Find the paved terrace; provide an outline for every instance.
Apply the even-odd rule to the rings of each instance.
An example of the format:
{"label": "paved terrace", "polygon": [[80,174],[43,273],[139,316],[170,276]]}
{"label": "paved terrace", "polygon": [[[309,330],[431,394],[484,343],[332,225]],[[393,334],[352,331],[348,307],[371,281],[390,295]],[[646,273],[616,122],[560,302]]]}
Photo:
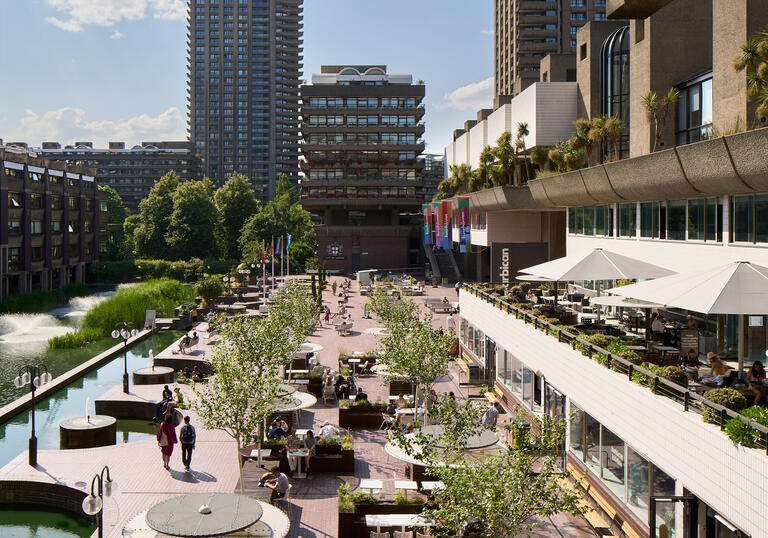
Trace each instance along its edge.
{"label": "paved terrace", "polygon": [[[180,449],[176,448],[171,459],[171,472],[164,471],[155,439],[148,439],[127,444],[83,450],[41,451],[38,456],[39,467],[32,469],[27,464],[27,453],[21,454],[0,471],[0,480],[22,480],[64,484],[82,490],[90,487],[90,478],[107,464],[119,486],[112,498],[105,499],[104,519],[106,536],[121,536],[123,526],[138,513],[173,495],[195,492],[219,491],[223,492],[240,491],[235,442],[223,432],[204,430],[193,411],[184,411],[190,415],[198,433],[197,447],[193,455],[191,475],[182,471]],[[283,505],[291,520],[290,537],[313,538],[328,538],[337,536],[337,488],[344,481],[349,482],[354,491],[362,478],[384,479],[384,488],[379,496],[391,498],[394,492],[393,479],[404,479],[404,465],[387,456],[383,448],[386,441],[384,433],[374,429],[356,429],[351,432],[355,440],[355,471],[353,475],[337,475],[330,473],[310,474],[306,479],[292,479],[291,499]],[[367,299],[359,295],[354,284],[347,307],[353,318],[354,328],[348,336],[339,336],[332,326],[321,326],[309,340],[325,347],[319,354],[321,364],[337,369],[339,350],[350,353],[375,349],[379,337],[364,331],[378,326],[376,319],[363,319],[363,305]],[[596,536],[584,521],[567,515],[559,515],[545,521],[531,536],[545,538]],[[324,419],[338,424],[338,403],[324,404],[321,399],[314,407],[302,412],[300,426],[318,431]],[[162,385],[131,386],[131,393],[125,396],[119,386],[100,396],[99,400],[154,401],[160,396]],[[268,499],[269,489],[256,487],[264,471],[254,462],[247,462],[243,470],[246,494],[262,500]],[[377,375],[357,376],[358,386],[365,390],[372,401],[388,398],[388,389]],[[459,386],[456,371],[435,385],[438,392],[453,392],[462,400],[471,389]],[[160,353],[157,357],[203,359],[210,354],[210,347],[202,340],[188,356],[170,354],[176,343]],[[427,296],[458,300],[453,287],[427,287]],[[335,313],[337,301],[327,289],[322,296]],[[446,314],[434,314],[434,327],[445,327]],[[193,395],[189,386],[180,385],[187,400]],[[423,306],[421,298],[414,297],[415,302]],[[342,278],[330,277],[340,283]]]}

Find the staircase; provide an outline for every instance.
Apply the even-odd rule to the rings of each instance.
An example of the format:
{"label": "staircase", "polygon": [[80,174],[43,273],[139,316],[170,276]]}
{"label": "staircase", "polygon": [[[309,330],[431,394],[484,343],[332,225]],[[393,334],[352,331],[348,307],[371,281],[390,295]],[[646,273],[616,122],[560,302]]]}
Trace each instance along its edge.
{"label": "staircase", "polygon": [[438,249],[434,252],[436,261],[436,267],[440,277],[445,278],[452,282],[458,281],[459,277],[458,269],[454,258],[452,252],[448,250]]}

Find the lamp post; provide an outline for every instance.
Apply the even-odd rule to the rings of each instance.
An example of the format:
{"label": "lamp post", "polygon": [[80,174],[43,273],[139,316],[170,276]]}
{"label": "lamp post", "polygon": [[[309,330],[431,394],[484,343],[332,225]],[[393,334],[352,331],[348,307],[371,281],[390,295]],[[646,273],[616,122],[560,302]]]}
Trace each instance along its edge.
{"label": "lamp post", "polygon": [[124,363],[123,386],[123,392],[128,395],[129,392],[129,381],[127,369],[127,342],[130,337],[137,336],[138,332],[134,327],[132,323],[126,322],[119,322],[112,331],[111,336],[116,339],[118,338],[122,338],[124,342]]}
{"label": "lamp post", "polygon": [[104,466],[99,474],[94,475],[91,484],[91,493],[85,497],[82,503],[82,507],[85,514],[97,517],[98,533],[98,538],[103,538],[103,498],[111,496],[117,486],[114,480],[111,479],[108,466]]}
{"label": "lamp post", "polygon": [[228,275],[221,278],[227,285],[227,289],[228,295],[231,291],[231,283],[235,281],[235,277],[231,276],[230,276],[229,272]]}
{"label": "lamp post", "polygon": [[28,384],[30,385],[31,399],[31,433],[29,441],[29,465],[33,467],[37,465],[37,439],[35,433],[35,389],[51,381],[52,377],[45,366],[27,365],[20,369],[18,374],[14,381],[14,387],[20,388]]}
{"label": "lamp post", "polygon": [[239,268],[238,273],[244,276],[241,277],[245,283],[247,281],[249,280],[249,276],[251,272],[249,268],[242,268],[244,269],[240,269]]}

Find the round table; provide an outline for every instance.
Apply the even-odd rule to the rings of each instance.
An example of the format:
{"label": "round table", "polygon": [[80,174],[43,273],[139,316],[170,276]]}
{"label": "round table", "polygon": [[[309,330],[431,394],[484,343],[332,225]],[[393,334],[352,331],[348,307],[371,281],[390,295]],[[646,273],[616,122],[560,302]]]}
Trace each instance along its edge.
{"label": "round table", "polygon": [[[232,533],[249,527],[261,519],[264,509],[257,500],[234,493],[200,493],[183,495],[170,498],[155,505],[146,512],[146,523],[151,529],[168,535],[188,537],[199,537]],[[200,513],[200,508],[204,505],[210,507],[210,513]]]}
{"label": "round table", "polygon": [[298,351],[302,352],[311,353],[316,353],[324,349],[322,345],[314,343],[306,342],[300,345]]}

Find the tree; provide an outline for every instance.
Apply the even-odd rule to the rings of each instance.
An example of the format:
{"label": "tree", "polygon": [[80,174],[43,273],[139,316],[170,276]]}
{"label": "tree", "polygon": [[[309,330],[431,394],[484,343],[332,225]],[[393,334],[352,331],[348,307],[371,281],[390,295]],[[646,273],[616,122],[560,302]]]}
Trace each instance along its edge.
{"label": "tree", "polygon": [[182,183],[173,194],[173,210],[166,235],[166,240],[173,254],[173,259],[189,259],[196,256],[209,255],[215,251],[215,243],[214,234],[218,218],[216,207],[213,199],[215,190],[211,181],[207,178],[201,181],[187,181]]}
{"label": "tree", "polygon": [[156,258],[164,258],[169,248],[166,237],[174,208],[174,201],[173,196],[179,185],[179,177],[173,172],[169,172],[156,181],[147,197],[139,203],[140,221],[134,230],[134,253],[137,257]]}
{"label": "tree", "polygon": [[600,114],[591,119],[588,135],[588,138],[597,149],[597,153],[600,161],[602,162],[603,151],[605,147],[606,134],[605,125],[607,118],[606,114]]}
{"label": "tree", "polygon": [[610,146],[613,150],[613,157],[615,161],[618,161],[620,157],[620,148],[619,139],[624,131],[624,124],[618,117],[610,116],[605,121],[604,128],[607,140],[610,140]]}
{"label": "tree", "polygon": [[642,105],[646,113],[647,120],[654,128],[654,139],[652,152],[656,151],[664,132],[670,109],[677,101],[679,96],[679,91],[674,88],[670,88],[664,96],[660,98],[654,91],[650,91],[642,97]]}
{"label": "tree", "polygon": [[482,150],[479,157],[479,166],[477,172],[482,188],[490,188],[493,184],[494,171],[495,165],[494,167],[495,158],[491,146],[486,145]]}
{"label": "tree", "polygon": [[220,329],[223,338],[222,343],[215,347],[211,361],[211,366],[215,374],[206,385],[198,384],[192,387],[197,397],[193,405],[206,428],[223,430],[237,442],[237,463],[240,470],[241,494],[243,489],[242,465],[239,458],[242,447],[256,442],[260,451],[264,423],[276,410],[275,399],[278,395],[278,368],[290,351],[289,343],[284,326],[278,320],[240,317],[226,319]]}
{"label": "tree", "polygon": [[739,56],[734,59],[733,66],[737,72],[747,70],[747,80],[746,95],[749,100],[756,100],[758,105],[755,112],[757,119],[761,121],[768,117],[768,25],[761,28],[754,37],[747,40],[741,47]]}
{"label": "tree", "polygon": [[594,147],[594,142],[590,139],[589,134],[591,127],[591,121],[584,118],[579,118],[573,122],[575,130],[571,137],[570,142],[571,147],[576,150],[584,150],[587,160],[587,166],[592,166],[592,154]]}
{"label": "tree", "polygon": [[520,147],[522,150],[526,174],[526,181],[531,179],[531,172],[529,163],[528,158],[528,152],[525,143],[525,137],[530,136],[529,126],[527,122],[519,122],[517,125],[517,139],[520,143]]}
{"label": "tree", "polygon": [[497,140],[497,145],[491,150],[497,161],[498,166],[502,172],[501,177],[502,185],[514,184],[514,174],[517,161],[514,148],[512,144],[512,135],[509,131],[503,133]]}
{"label": "tree", "polygon": [[566,421],[546,416],[542,418],[535,417],[531,430],[537,432],[534,440],[527,431],[521,431],[510,448],[488,449],[469,457],[466,448],[468,440],[486,429],[480,420],[484,409],[470,400],[460,405],[445,396],[433,405],[431,414],[432,422],[442,425],[440,429],[426,429],[418,426],[415,434],[409,436],[396,432],[393,442],[427,465],[427,474],[444,483],[439,508],[426,514],[449,534],[461,536],[472,533],[495,537],[517,536],[530,531],[541,524],[540,519],[563,512],[581,516],[580,495],[557,479],[568,476],[561,467]]}
{"label": "tree", "polygon": [[259,210],[260,206],[254,195],[250,180],[246,177],[238,173],[233,173],[224,185],[215,192],[214,199],[219,217],[219,225],[217,231],[217,235],[220,251],[225,258],[232,259],[238,259],[242,256],[238,241],[245,223],[249,218]]}
{"label": "tree", "polygon": [[115,260],[130,258],[132,253],[126,246],[126,239],[124,229],[124,222],[129,214],[123,203],[122,199],[115,189],[107,185],[98,185],[99,191],[107,193],[107,204],[109,232],[108,259]]}
{"label": "tree", "polygon": [[212,308],[215,304],[216,299],[223,293],[224,289],[222,284],[217,277],[211,277],[201,281],[197,284],[196,291],[197,295],[202,297],[205,307]]}
{"label": "tree", "polygon": [[126,253],[126,257],[132,257],[136,250],[135,243],[136,231],[142,223],[141,215],[137,214],[131,214],[123,221],[124,243],[124,248]]}

